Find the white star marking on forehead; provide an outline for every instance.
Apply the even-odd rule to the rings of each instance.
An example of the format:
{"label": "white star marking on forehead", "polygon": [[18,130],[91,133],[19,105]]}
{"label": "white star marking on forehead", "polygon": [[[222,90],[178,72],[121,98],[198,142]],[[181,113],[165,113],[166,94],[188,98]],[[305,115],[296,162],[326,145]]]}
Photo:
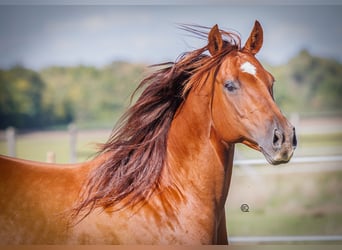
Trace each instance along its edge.
{"label": "white star marking on forehead", "polygon": [[246,62],[242,64],[240,68],[243,71],[241,72],[245,72],[255,76],[256,72],[256,67],[252,64],[250,62]]}

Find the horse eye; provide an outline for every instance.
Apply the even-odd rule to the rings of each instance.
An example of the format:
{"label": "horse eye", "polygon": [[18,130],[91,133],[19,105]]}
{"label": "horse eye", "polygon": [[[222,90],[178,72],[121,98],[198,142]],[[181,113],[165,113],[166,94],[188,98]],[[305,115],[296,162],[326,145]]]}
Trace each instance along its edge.
{"label": "horse eye", "polygon": [[237,89],[233,82],[231,81],[227,81],[224,85],[225,88],[230,92],[232,92]]}

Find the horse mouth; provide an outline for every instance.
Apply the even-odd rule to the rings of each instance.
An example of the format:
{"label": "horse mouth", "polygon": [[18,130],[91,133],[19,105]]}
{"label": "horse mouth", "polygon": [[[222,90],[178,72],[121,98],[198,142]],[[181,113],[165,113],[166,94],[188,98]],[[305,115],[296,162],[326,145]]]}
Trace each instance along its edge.
{"label": "horse mouth", "polygon": [[291,147],[290,145],[283,145],[285,146],[278,150],[273,150],[272,148],[263,146],[253,141],[245,140],[241,142],[251,148],[261,152],[264,156],[268,163],[272,165],[278,165],[288,163],[291,159],[293,155],[295,147]]}
{"label": "horse mouth", "polygon": [[269,163],[272,165],[278,165],[288,163],[292,157],[294,152],[294,150],[288,151],[288,150],[280,152],[278,152],[272,155],[265,150],[264,148],[260,147],[260,151],[261,151],[268,163]]}

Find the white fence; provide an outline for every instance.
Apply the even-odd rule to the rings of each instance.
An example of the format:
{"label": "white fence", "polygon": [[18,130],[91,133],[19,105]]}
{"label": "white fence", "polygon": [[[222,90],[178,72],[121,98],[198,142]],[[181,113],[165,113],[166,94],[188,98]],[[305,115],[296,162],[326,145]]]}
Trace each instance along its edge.
{"label": "white fence", "polygon": [[[75,124],[69,124],[67,133],[69,134],[69,155],[70,163],[75,163],[77,160],[77,151],[76,153],[77,139],[78,130]],[[7,145],[7,155],[12,157],[16,157],[16,132],[15,128],[11,127],[10,127],[6,129],[5,134]],[[55,161],[55,153],[50,151],[46,153],[46,161],[51,163]]]}

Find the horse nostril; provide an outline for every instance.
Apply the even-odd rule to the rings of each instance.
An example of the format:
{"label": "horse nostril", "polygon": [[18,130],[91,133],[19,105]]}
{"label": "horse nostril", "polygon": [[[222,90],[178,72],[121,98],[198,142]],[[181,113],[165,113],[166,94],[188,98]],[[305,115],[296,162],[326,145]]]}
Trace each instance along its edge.
{"label": "horse nostril", "polygon": [[293,128],[293,134],[292,145],[295,149],[297,146],[297,142],[295,128]]}
{"label": "horse nostril", "polygon": [[273,144],[276,144],[279,140],[279,138],[276,133],[274,133],[273,140]]}
{"label": "horse nostril", "polygon": [[273,146],[275,149],[279,149],[284,142],[285,140],[285,138],[281,132],[277,129],[274,130],[273,141]]}

